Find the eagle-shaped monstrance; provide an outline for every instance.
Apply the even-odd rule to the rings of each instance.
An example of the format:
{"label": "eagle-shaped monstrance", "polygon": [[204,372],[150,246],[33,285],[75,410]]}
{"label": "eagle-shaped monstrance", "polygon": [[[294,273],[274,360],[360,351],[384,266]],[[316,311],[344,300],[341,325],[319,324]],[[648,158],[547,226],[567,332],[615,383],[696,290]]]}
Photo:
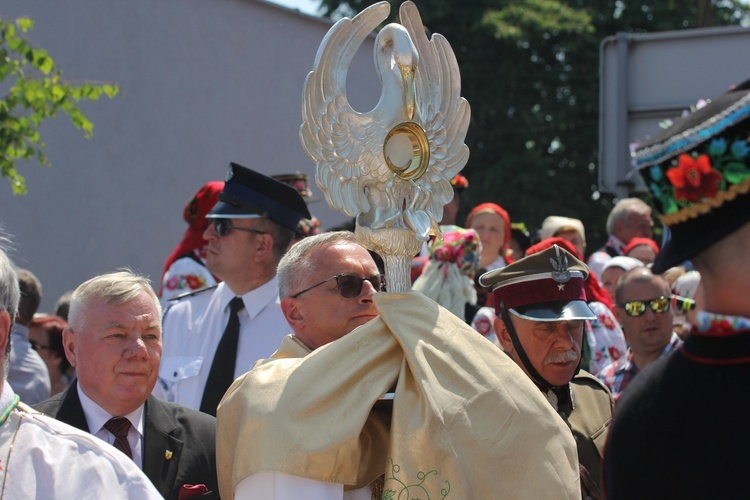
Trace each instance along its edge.
{"label": "eagle-shaped monstrance", "polygon": [[390,6],[384,1],[368,7],[352,19],[342,18],[329,31],[320,45],[313,68],[305,81],[302,124],[300,134],[303,146],[317,166],[316,179],[330,206],[356,218],[356,234],[364,246],[380,254],[385,261],[388,290],[396,292],[410,289],[409,271],[411,259],[430,235],[442,236],[438,222],[442,218],[443,206],[453,198],[453,190],[449,181],[466,165],[469,153],[464,141],[470,118],[470,105],[460,94],[460,75],[455,56],[447,40],[438,33],[428,39],[415,4],[409,0],[402,4],[399,12],[401,24],[387,24],[376,36],[374,50],[375,65],[382,84],[382,91],[377,105],[369,112],[358,112],[349,105],[346,93],[347,71],[356,52],[366,37],[389,16]]}

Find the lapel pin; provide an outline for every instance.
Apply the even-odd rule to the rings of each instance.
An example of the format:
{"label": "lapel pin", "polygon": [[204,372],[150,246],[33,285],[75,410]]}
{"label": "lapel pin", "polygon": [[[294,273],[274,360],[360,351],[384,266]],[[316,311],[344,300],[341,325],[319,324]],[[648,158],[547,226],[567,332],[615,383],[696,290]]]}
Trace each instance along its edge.
{"label": "lapel pin", "polygon": [[173,452],[169,450],[166,450],[165,453],[165,459],[169,461],[170,460],[171,460],[173,456]]}

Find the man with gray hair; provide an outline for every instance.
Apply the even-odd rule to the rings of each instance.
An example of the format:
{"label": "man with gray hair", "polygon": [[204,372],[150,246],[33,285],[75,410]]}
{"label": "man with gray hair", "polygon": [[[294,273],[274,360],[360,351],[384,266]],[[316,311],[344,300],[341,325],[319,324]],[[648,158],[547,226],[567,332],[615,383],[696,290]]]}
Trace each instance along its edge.
{"label": "man with gray hair", "polygon": [[609,214],[607,221],[606,228],[609,238],[604,246],[590,256],[587,263],[590,271],[600,278],[603,266],[611,258],[623,254],[623,250],[633,237],[651,238],[653,222],[651,216],[652,208],[639,198],[626,198],[618,201]]}
{"label": "man with gray hair", "polygon": [[[278,277],[282,310],[294,334],[286,337],[272,358],[258,362],[253,369],[235,381],[219,404],[217,416],[217,463],[222,497],[239,499],[308,498],[327,499],[413,496],[417,488],[427,497],[485,498],[504,497],[545,498],[580,498],[574,440],[557,414],[514,363],[489,344],[462,320],[420,293],[379,293],[385,284],[373,259],[350,232],[334,232],[309,237],[293,245],[278,265]],[[409,482],[423,474],[418,486]]]}
{"label": "man with gray hair", "polygon": [[208,415],[160,400],[150,395],[157,380],[162,350],[160,303],[148,280],[127,270],[95,277],[80,285],[72,294],[68,326],[63,333],[63,343],[68,360],[76,370],[77,382],[61,393],[37,405],[37,409],[112,444],[131,458],[144,472],[163,497],[176,500],[184,490],[197,486],[204,492],[216,492],[215,443],[215,419]]}
{"label": "man with gray hair", "polygon": [[[0,398],[0,454],[2,458],[1,481],[3,486],[0,495],[6,498],[33,498],[66,499],[79,497],[117,499],[157,499],[161,497],[145,475],[126,456],[88,434],[37,412],[22,403],[5,379],[5,369],[0,374],[1,393]],[[16,273],[4,250],[0,246],[0,355],[6,371],[11,346],[10,335],[18,308],[20,294]]]}
{"label": "man with gray hair", "polygon": [[384,290],[385,282],[369,252],[360,245],[353,232],[339,231],[308,238],[296,243],[280,261],[277,271],[282,311],[295,334],[285,337],[284,342],[302,342],[311,351],[345,335],[358,326],[378,315],[371,298],[374,293]]}

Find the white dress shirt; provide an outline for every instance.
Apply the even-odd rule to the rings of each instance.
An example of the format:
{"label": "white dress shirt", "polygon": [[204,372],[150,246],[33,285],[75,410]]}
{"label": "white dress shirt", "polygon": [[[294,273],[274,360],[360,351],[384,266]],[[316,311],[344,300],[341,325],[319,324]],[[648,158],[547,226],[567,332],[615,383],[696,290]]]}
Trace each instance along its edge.
{"label": "white dress shirt", "polygon": [[[0,448],[3,462],[0,474],[4,487],[3,498],[16,499],[66,499],[78,498],[116,500],[139,499],[161,499],[162,497],[142,471],[127,457],[88,433],[20,405],[17,409],[11,412],[9,419],[0,428]],[[0,399],[0,412],[13,400],[13,391],[6,381]]]}
{"label": "white dress shirt", "polygon": [[235,489],[234,496],[235,500],[281,500],[295,498],[310,500],[370,500],[372,496],[372,491],[369,485],[363,488],[345,493],[343,484],[323,482],[282,473],[270,472],[265,472],[248,477],[241,481]]}
{"label": "white dress shirt", "polygon": [[116,437],[108,430],[103,427],[110,418],[117,416],[121,416],[126,418],[131,422],[131,427],[128,432],[128,441],[131,449],[132,459],[141,470],[143,463],[143,456],[142,447],[143,443],[144,417],[144,405],[142,405],[132,412],[126,415],[111,415],[87,396],[78,381],[77,387],[80,400],[90,433],[111,445],[114,445]]}
{"label": "white dress shirt", "polygon": [[[223,281],[215,288],[181,299],[170,308],[164,316],[163,335],[163,350],[158,382],[152,394],[162,399],[199,410],[205,386],[216,350],[229,319],[229,302],[236,296]],[[250,370],[257,360],[270,357],[279,347],[283,339],[291,330],[281,310],[276,276],[262,286],[243,295],[244,309],[239,312],[240,331],[234,377],[236,378]]]}

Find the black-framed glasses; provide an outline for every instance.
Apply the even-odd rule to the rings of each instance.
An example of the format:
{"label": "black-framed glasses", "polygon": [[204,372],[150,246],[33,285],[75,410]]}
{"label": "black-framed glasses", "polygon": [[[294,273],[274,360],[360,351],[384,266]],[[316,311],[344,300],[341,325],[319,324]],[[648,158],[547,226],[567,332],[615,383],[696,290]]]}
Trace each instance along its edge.
{"label": "black-framed glasses", "polygon": [[48,350],[55,350],[55,348],[51,346],[41,344],[32,340],[28,340],[30,345],[33,350],[38,351],[41,349]]}
{"label": "black-framed glasses", "polygon": [[267,234],[267,232],[246,228],[235,226],[231,224],[231,220],[226,218],[216,218],[212,220],[215,231],[219,237],[223,237],[227,235],[232,230],[239,230],[251,233],[258,234]]}
{"label": "black-framed glasses", "polygon": [[672,295],[672,299],[674,302],[674,306],[679,312],[684,313],[688,311],[692,310],[696,308],[696,300],[676,295]]}
{"label": "black-framed glasses", "polygon": [[295,298],[308,291],[332,280],[336,279],[336,287],[341,296],[345,298],[357,298],[361,294],[364,281],[369,281],[376,291],[384,291],[385,287],[385,277],[381,274],[374,275],[366,278],[361,277],[357,275],[348,273],[342,273],[331,277],[307,288],[291,296],[291,298]]}
{"label": "black-framed glasses", "polygon": [[644,314],[648,306],[655,314],[661,314],[669,311],[671,298],[662,296],[657,298],[645,301],[638,300],[626,302],[617,306],[623,308],[628,316],[634,317],[638,317]]}

